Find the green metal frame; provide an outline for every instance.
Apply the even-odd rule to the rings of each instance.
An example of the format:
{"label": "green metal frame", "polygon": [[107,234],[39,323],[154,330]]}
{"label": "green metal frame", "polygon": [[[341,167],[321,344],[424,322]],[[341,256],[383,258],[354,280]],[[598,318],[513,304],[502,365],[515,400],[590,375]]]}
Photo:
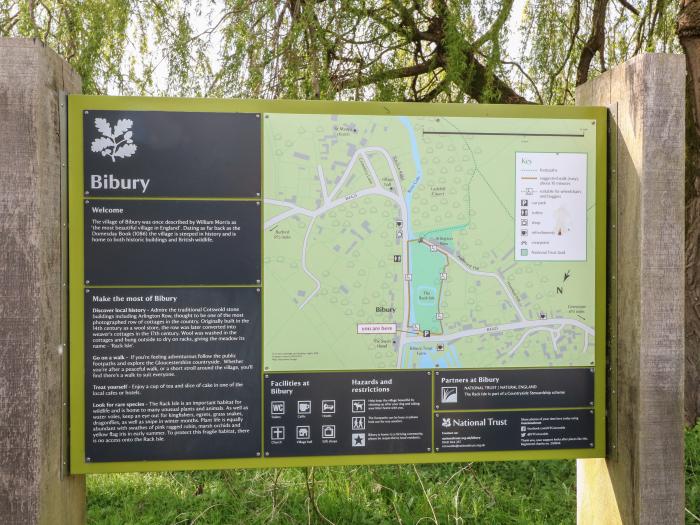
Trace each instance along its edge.
{"label": "green metal frame", "polygon": [[[284,100],[239,100],[94,96],[68,95],[68,210],[69,268],[70,470],[72,474],[146,471],[350,465],[371,464],[389,464],[584,458],[605,457],[606,453],[606,354],[606,303],[607,111],[604,107],[581,107],[518,105],[438,104],[363,102],[290,101]],[[582,449],[435,453],[291,457],[281,458],[262,457],[234,459],[183,460],[91,463],[85,461],[84,300],[84,265],[83,124],[82,113],[89,110],[273,113],[475,117],[490,118],[584,119],[596,120],[596,137],[595,304],[595,447]]]}

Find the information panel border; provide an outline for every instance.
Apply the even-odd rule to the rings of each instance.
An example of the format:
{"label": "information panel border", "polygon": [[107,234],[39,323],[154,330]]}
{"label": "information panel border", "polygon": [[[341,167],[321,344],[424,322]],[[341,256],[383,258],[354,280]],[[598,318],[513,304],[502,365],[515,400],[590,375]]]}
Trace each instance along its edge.
{"label": "information panel border", "polygon": [[[511,105],[393,103],[385,102],[349,102],[163,98],[68,95],[68,151],[69,307],[70,411],[70,473],[90,473],[247,468],[459,462],[468,461],[540,460],[604,457],[606,452],[605,418],[606,336],[606,307],[607,109],[602,107]],[[84,297],[87,287],[84,277],[83,112],[90,110],[167,111],[185,112],[333,114],[391,116],[429,116],[497,118],[586,119],[596,121],[595,308],[595,341],[594,426],[595,446],[591,448],[548,450],[389,454],[287,457],[259,457],[253,458],[107,462],[93,463],[85,461],[85,354]],[[425,370],[435,381],[435,374],[430,370]],[[171,197],[149,198],[167,200]],[[198,200],[227,200],[199,198]]]}

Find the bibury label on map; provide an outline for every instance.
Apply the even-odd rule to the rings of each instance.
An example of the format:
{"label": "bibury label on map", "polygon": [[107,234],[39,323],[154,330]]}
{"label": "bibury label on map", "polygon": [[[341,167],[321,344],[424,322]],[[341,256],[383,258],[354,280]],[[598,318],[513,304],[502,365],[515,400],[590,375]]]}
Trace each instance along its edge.
{"label": "bibury label on map", "polygon": [[538,367],[590,366],[594,364],[595,262],[586,252],[594,243],[595,207],[595,161],[595,121],[478,118],[267,114],[264,119],[265,371],[373,369]]}
{"label": "bibury label on map", "polygon": [[596,108],[539,108],[512,108],[464,105],[361,104],[108,98],[71,95],[69,99],[69,150],[71,469],[74,473],[144,470],[593,457],[604,455],[604,382],[601,315],[604,311],[604,183],[604,110]]}

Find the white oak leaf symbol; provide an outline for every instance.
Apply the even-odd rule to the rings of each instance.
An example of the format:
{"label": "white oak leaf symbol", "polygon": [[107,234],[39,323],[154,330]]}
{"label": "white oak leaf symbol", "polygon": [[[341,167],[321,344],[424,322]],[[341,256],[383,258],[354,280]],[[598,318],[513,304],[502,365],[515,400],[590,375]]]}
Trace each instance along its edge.
{"label": "white oak leaf symbol", "polygon": [[136,151],[138,147],[134,144],[126,144],[119,148],[118,148],[114,154],[115,157],[123,158],[132,156]]}
{"label": "white oak leaf symbol", "polygon": [[112,131],[110,126],[106,119],[102,118],[95,118],[95,125],[98,131],[103,135],[108,138],[112,138]]}
{"label": "white oak leaf symbol", "polygon": [[113,136],[116,137],[124,133],[132,127],[133,121],[129,119],[119,119],[114,129]]}
{"label": "white oak leaf symbol", "polygon": [[91,151],[96,152],[100,152],[109,148],[113,145],[111,138],[101,137],[94,140],[91,145]]}
{"label": "white oak leaf symbol", "polygon": [[137,145],[133,143],[133,132],[129,129],[134,125],[131,119],[119,119],[113,130],[107,120],[103,118],[95,118],[95,128],[104,136],[94,139],[91,145],[91,151],[102,154],[103,157],[108,155],[114,163],[117,158],[122,158],[131,157],[137,150]]}

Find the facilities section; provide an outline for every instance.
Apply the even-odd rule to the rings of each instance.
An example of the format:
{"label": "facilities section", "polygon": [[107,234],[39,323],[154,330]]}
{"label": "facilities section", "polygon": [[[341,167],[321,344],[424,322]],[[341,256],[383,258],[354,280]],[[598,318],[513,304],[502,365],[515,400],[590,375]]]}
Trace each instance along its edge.
{"label": "facilities section", "polygon": [[578,410],[526,411],[501,411],[469,413],[459,412],[443,412],[435,414],[435,452],[519,450],[546,450],[594,448],[594,410]]}
{"label": "facilities section", "polygon": [[547,408],[592,406],[594,401],[594,368],[549,368],[545,369],[460,370],[435,372],[435,390],[436,410],[502,409],[507,408]]}
{"label": "facilities section", "polygon": [[85,437],[86,462],[243,457],[254,457],[260,455],[260,402],[261,302],[260,293],[254,288],[125,288],[87,290],[85,296],[85,380],[86,410]]}
{"label": "facilities section", "polygon": [[312,456],[346,454],[386,454],[431,452],[431,373],[424,371],[389,372],[383,371],[366,372],[330,372],[265,374],[265,455],[277,457],[290,456]]}
{"label": "facilities section", "polygon": [[134,111],[90,111],[83,112],[84,193],[90,196],[121,196],[142,197],[146,196],[256,198],[261,195],[261,142],[260,119],[258,114],[187,112]]}
{"label": "facilities section", "polygon": [[167,201],[87,200],[85,204],[85,229],[84,246],[86,283],[92,285],[114,285],[219,284],[259,284],[261,276],[261,216],[259,203],[250,201]]}

